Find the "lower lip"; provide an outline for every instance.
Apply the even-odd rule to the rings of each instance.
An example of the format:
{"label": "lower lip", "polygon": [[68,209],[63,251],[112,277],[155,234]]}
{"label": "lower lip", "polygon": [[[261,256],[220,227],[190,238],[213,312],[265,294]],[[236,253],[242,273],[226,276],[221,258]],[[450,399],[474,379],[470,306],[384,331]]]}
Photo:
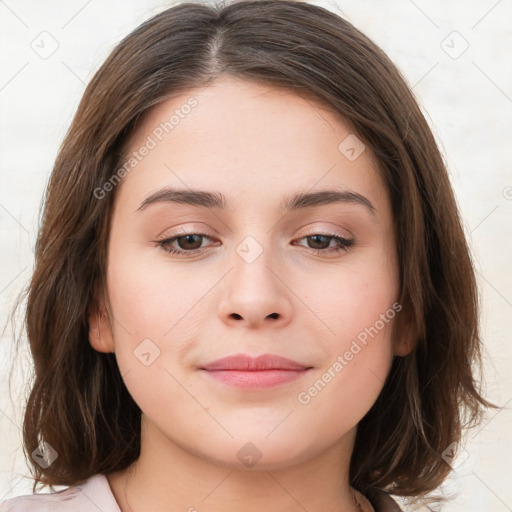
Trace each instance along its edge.
{"label": "lower lip", "polygon": [[213,371],[204,370],[211,378],[232,386],[245,389],[265,389],[296,380],[307,373],[309,369],[302,370],[271,370],[249,371],[225,370],[211,370]]}

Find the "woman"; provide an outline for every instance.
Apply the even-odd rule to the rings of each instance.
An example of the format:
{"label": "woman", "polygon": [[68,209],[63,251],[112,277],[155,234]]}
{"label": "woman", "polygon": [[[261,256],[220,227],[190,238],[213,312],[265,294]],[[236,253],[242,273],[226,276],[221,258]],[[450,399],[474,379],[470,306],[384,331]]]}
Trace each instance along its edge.
{"label": "woman", "polygon": [[24,445],[34,470],[35,485],[70,485],[63,493],[14,498],[2,510],[98,510],[277,510],[400,510],[390,495],[424,497],[445,480],[461,436],[463,417],[477,423],[486,400],[480,395],[471,366],[479,361],[480,346],[475,277],[448,176],[433,137],[407,85],[384,53],[348,22],[320,7],[286,0],[238,1],[221,7],[181,3],[142,24],[119,44],[89,84],[58,156],[47,191],[44,215],[36,250],[36,266],[29,291],[26,322],[37,375],[25,415]]}

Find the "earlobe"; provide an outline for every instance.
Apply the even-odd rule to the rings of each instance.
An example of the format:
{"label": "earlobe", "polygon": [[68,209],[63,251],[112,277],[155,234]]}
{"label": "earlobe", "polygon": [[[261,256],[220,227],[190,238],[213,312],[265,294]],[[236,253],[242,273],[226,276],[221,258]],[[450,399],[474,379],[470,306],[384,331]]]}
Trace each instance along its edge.
{"label": "earlobe", "polygon": [[412,351],[415,345],[411,340],[407,338],[404,338],[399,340],[394,343],[394,355],[402,357],[409,355]]}
{"label": "earlobe", "polygon": [[89,341],[92,347],[99,352],[110,353],[115,351],[112,332],[107,312],[104,306],[102,305],[99,307],[93,307],[90,312],[89,317]]}
{"label": "earlobe", "polygon": [[414,349],[416,345],[418,337],[415,329],[412,324],[411,320],[408,318],[401,318],[396,322],[393,340],[393,351],[395,356],[404,357],[410,354]]}

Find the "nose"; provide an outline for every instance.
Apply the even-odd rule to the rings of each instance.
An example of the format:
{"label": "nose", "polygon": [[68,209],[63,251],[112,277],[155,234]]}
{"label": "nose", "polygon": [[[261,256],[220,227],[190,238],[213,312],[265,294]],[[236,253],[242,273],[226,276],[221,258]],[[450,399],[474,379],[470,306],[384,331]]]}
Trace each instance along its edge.
{"label": "nose", "polygon": [[290,321],[292,310],[291,298],[293,294],[286,282],[286,276],[282,266],[276,261],[271,261],[269,251],[264,250],[255,260],[246,258],[242,252],[235,254],[232,260],[231,270],[224,280],[221,299],[219,303],[218,312],[222,321],[233,326],[240,325],[253,329],[269,326],[282,327]]}

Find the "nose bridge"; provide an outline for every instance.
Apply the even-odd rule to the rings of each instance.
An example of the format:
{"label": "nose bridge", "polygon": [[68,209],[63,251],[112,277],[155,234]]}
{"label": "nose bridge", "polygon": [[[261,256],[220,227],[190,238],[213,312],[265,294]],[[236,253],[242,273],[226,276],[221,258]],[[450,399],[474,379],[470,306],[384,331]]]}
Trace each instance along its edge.
{"label": "nose bridge", "polygon": [[[242,288],[241,291],[248,295],[259,291],[264,292],[268,301],[270,294],[277,292],[279,287],[276,282],[277,278],[275,272],[272,268],[276,266],[278,262],[272,261],[272,252],[270,236],[258,235],[247,235],[235,248],[235,253],[232,258],[233,266],[234,264],[231,287],[233,289],[238,286]],[[256,297],[251,297],[252,301]]]}
{"label": "nose bridge", "polygon": [[239,244],[235,246],[230,265],[233,269],[228,275],[228,282],[221,301],[219,313],[223,316],[224,320],[234,318],[245,321],[254,326],[268,318],[273,319],[283,319],[289,316],[290,304],[287,289],[279,275],[279,262],[272,259],[271,237],[262,230],[258,235],[246,235]]}
{"label": "nose bridge", "polygon": [[234,246],[234,253],[232,256],[232,265],[236,265],[234,271],[241,276],[271,272],[268,267],[275,267],[279,263],[273,257],[276,252],[273,247],[274,231],[272,228],[272,219],[268,212],[262,212],[259,205],[251,200],[239,209],[241,221],[236,225],[235,232],[242,238]]}

